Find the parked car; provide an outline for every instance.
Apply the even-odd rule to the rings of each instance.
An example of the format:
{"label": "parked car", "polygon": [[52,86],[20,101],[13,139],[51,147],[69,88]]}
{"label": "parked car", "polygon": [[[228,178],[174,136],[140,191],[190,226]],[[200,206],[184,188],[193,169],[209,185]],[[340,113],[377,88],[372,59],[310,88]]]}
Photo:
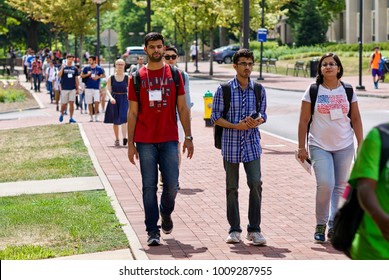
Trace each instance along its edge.
{"label": "parked car", "polygon": [[218,62],[220,64],[224,62],[226,64],[231,64],[232,62],[232,58],[236,51],[237,51],[241,48],[237,45],[228,45],[230,46],[226,46],[218,48],[213,50],[213,60]]}
{"label": "parked car", "polygon": [[126,63],[125,70],[127,70],[131,65],[136,64],[137,64],[137,57],[142,55],[144,63],[146,64],[148,60],[147,54],[145,52],[143,47],[139,46],[129,46],[131,47],[127,47],[125,52],[122,56],[122,58],[125,62]]}

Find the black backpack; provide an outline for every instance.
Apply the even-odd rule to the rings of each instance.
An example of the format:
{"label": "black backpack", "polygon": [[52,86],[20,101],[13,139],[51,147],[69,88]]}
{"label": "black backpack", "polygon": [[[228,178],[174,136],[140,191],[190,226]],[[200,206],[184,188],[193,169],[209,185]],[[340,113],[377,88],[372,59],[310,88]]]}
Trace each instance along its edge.
{"label": "black backpack", "polygon": [[[228,82],[226,83],[222,83],[221,86],[223,94],[223,98],[224,108],[222,117],[225,119],[229,110],[230,106],[231,98],[231,87],[229,83]],[[217,149],[221,149],[221,141],[223,129],[223,127],[216,125],[214,125],[214,144]],[[256,111],[258,112],[260,108],[261,102],[261,96],[262,86],[260,83],[254,82],[254,90],[256,98]]]}
{"label": "black backpack", "polygon": [[[334,234],[331,239],[331,243],[334,248],[345,253],[351,259],[350,249],[356,233],[362,220],[365,211],[361,207],[357,195],[357,191],[355,188],[351,188],[347,200],[341,208],[337,212],[334,219]],[[389,123],[377,125],[376,127],[380,133],[381,143],[381,149],[379,171],[380,177],[389,157]]]}
{"label": "black backpack", "polygon": [[[141,80],[139,72],[139,70],[137,70],[131,74],[133,78],[134,87],[135,93],[138,101],[138,105],[140,108],[140,90]],[[170,65],[169,65],[175,85],[176,89],[176,102],[177,104],[178,92],[180,84],[180,77],[178,76],[182,74],[178,72],[180,71],[177,67]]]}

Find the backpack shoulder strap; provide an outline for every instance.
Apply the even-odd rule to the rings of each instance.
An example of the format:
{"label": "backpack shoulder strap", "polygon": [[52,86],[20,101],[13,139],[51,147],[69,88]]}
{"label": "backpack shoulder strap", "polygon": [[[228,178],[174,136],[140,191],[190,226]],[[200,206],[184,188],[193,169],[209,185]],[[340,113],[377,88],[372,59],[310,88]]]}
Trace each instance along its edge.
{"label": "backpack shoulder strap", "polygon": [[221,83],[221,86],[223,94],[224,107],[223,114],[223,118],[226,118],[228,112],[230,107],[231,97],[231,85],[227,82],[225,83]]}
{"label": "backpack shoulder strap", "polygon": [[314,113],[315,104],[317,99],[318,94],[318,90],[319,86],[317,83],[312,83],[310,86],[309,93],[311,101],[311,115],[310,119],[308,123],[307,130],[307,135],[306,133],[307,139],[307,144],[308,142],[308,138],[311,122],[312,124],[312,116]]}
{"label": "backpack shoulder strap", "polygon": [[260,83],[254,81],[254,92],[256,96],[256,111],[259,112],[261,104],[261,100],[262,86]]}
{"label": "backpack shoulder strap", "polygon": [[177,69],[180,71],[184,85],[184,87],[186,82],[185,79],[184,71],[180,69]]}
{"label": "backpack shoulder strap", "polygon": [[138,107],[140,107],[140,86],[141,82],[139,70],[134,71],[136,72],[131,73],[133,80],[134,85],[134,89],[138,102]]}
{"label": "backpack shoulder strap", "polygon": [[180,84],[180,80],[179,76],[180,74],[178,68],[172,65],[169,65],[172,75],[172,77],[174,81],[176,89],[176,96],[178,96],[178,92]]}
{"label": "backpack shoulder strap", "polygon": [[314,83],[310,85],[310,91],[309,91],[311,102],[311,115],[315,114],[314,113],[315,104],[317,99],[319,85],[316,83]]}
{"label": "backpack shoulder strap", "polygon": [[389,123],[385,123],[377,126],[376,127],[378,130],[380,134],[381,140],[381,146],[380,165],[380,175],[384,168],[389,158]]}
{"label": "backpack shoulder strap", "polygon": [[350,119],[351,115],[351,103],[353,96],[354,92],[353,87],[351,84],[347,83],[345,83],[341,81],[341,83],[345,90],[346,91],[347,99],[349,103],[349,107],[350,109],[348,113],[348,116]]}

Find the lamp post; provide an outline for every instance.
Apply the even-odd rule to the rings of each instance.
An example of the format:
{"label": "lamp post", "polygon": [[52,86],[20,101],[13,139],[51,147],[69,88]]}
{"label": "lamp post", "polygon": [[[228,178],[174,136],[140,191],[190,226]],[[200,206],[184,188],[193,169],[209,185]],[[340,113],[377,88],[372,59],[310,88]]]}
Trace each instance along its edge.
{"label": "lamp post", "polygon": [[359,85],[357,86],[356,87],[357,90],[365,90],[365,88],[362,84],[362,35],[363,11],[363,1],[361,0],[359,0],[359,11],[360,15],[359,22],[359,36],[358,40],[359,48]]}
{"label": "lamp post", "polygon": [[[263,56],[263,43],[261,40],[260,45],[260,65],[259,78],[258,76],[257,80],[264,80],[263,76],[262,75],[262,70],[263,66],[262,62]],[[264,8],[265,0],[262,0],[262,5],[261,3],[262,8],[261,23],[261,28],[264,28]]]}
{"label": "lamp post", "polygon": [[[198,69],[198,34],[197,25],[197,21],[195,18],[195,43],[196,59],[196,71],[195,69],[194,73],[200,73],[200,71]],[[196,19],[197,17],[197,10],[198,6],[196,5],[194,5],[195,13]]]}
{"label": "lamp post", "polygon": [[97,39],[96,52],[96,56],[98,61],[98,65],[100,65],[100,6],[106,1],[104,0],[93,0],[93,1],[96,5],[96,12],[97,30]]}

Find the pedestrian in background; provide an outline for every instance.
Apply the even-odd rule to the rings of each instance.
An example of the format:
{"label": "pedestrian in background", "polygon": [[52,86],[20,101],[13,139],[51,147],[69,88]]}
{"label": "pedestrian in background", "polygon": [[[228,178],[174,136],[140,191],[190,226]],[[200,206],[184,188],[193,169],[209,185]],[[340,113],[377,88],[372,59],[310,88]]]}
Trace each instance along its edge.
{"label": "pedestrian in background", "polygon": [[124,73],[125,65],[125,61],[121,59],[117,59],[115,63],[115,74],[109,77],[107,81],[106,91],[109,98],[109,100],[105,114],[104,123],[113,123],[113,128],[115,139],[114,146],[120,146],[119,135],[119,127],[123,128],[122,129],[123,146],[126,146],[128,141],[127,130],[127,117],[129,105],[127,92],[128,88],[128,76]]}
{"label": "pedestrian in background", "polygon": [[[178,58],[178,53],[177,49],[173,46],[168,45],[164,54],[164,60],[166,63],[176,67]],[[179,70],[181,73],[183,79],[185,92],[185,97],[186,103],[189,109],[191,109],[193,105],[191,101],[189,85],[189,78],[188,74],[184,71]],[[179,163],[179,167],[180,169],[181,159],[182,159],[181,152],[181,145],[184,141],[185,140],[183,127],[179,118],[179,116],[177,113],[177,121],[179,140],[178,147]],[[179,182],[178,184],[178,189],[180,189]]]}
{"label": "pedestrian in background", "polygon": [[78,78],[79,73],[77,67],[73,65],[74,59],[74,55],[68,54],[66,58],[67,60],[67,64],[62,64],[62,65],[57,77],[61,79],[61,114],[59,118],[59,122],[63,122],[64,115],[67,108],[69,102],[69,114],[70,116],[69,123],[73,123],[77,122],[73,119],[74,105],[75,99],[79,89]]}
{"label": "pedestrian in background", "polygon": [[[131,75],[128,89],[130,104],[128,115],[128,157],[131,163],[135,165],[135,158],[139,159],[142,178],[142,190],[145,218],[146,230],[148,234],[147,243],[150,246],[160,245],[160,232],[158,224],[159,214],[161,215],[161,229],[166,234],[170,234],[173,229],[173,223],[171,215],[174,209],[177,192],[178,178],[178,134],[176,116],[176,107],[186,135],[183,147],[183,152],[187,151],[187,157],[192,158],[194,150],[192,140],[189,109],[186,105],[184,87],[180,73],[178,71],[180,82],[177,90],[172,74],[171,68],[162,61],[165,49],[163,35],[153,32],[145,36],[145,45],[144,49],[148,56],[148,62],[147,67],[142,67],[139,72],[140,78],[140,91],[138,95],[135,91],[133,75]],[[157,198],[158,166],[163,177],[164,182],[159,207]]]}
{"label": "pedestrian in background", "polygon": [[375,89],[378,89],[378,81],[379,81],[382,74],[380,73],[379,66],[382,58],[382,54],[380,53],[379,48],[377,45],[374,49],[374,52],[370,55],[369,70],[371,69],[372,76]]}
{"label": "pedestrian in background", "polygon": [[105,77],[105,72],[103,68],[96,64],[96,56],[90,56],[88,61],[90,65],[84,67],[81,76],[83,78],[87,78],[85,85],[86,85],[85,92],[85,100],[88,105],[88,108],[90,116],[90,122],[98,122],[100,97],[101,97],[100,90],[100,79]]}
{"label": "pedestrian in background", "polygon": [[39,55],[36,55],[35,58],[36,59],[32,61],[31,71],[34,83],[34,91],[36,92],[40,92],[40,86],[42,78],[42,62],[40,59]]}
{"label": "pedestrian in background", "polygon": [[[340,80],[343,74],[343,67],[338,55],[331,53],[327,53],[320,58],[316,80],[317,95],[313,115],[311,115],[311,106],[312,102],[310,94],[310,87],[306,90],[302,99],[298,129],[298,158],[302,161],[306,160],[310,155],[316,179],[316,226],[313,240],[324,243],[327,223],[329,227],[327,237],[331,238],[333,234],[333,221],[338,208],[339,200],[344,191],[353,157],[355,153],[354,144],[354,134],[359,147],[363,138],[362,123],[356,94],[353,93],[350,107],[345,88]],[[308,124],[312,117],[308,137],[308,143],[309,155],[306,146]]]}
{"label": "pedestrian in background", "polygon": [[[349,182],[351,186],[357,190],[359,203],[365,212],[358,230],[354,238],[351,249],[351,258],[362,260],[389,260],[389,169],[388,160],[380,173],[381,146],[389,147],[389,143],[382,142],[382,139],[389,139],[389,137],[381,138],[377,128],[373,128],[368,134],[364,140],[360,148],[351,173]],[[389,136],[389,123],[384,132]]]}
{"label": "pedestrian in background", "polygon": [[226,241],[228,243],[239,243],[241,240],[240,236],[242,231],[240,221],[238,194],[239,182],[239,171],[240,163],[243,163],[247,178],[247,183],[250,190],[249,197],[249,203],[247,233],[246,237],[254,245],[266,245],[266,240],[261,231],[261,209],[262,191],[261,168],[261,155],[262,151],[260,143],[260,135],[258,126],[266,122],[267,118],[266,109],[267,105],[265,88],[261,85],[261,100],[257,100],[254,82],[250,77],[254,64],[254,57],[253,52],[247,49],[241,49],[234,54],[233,59],[233,66],[236,72],[236,77],[228,82],[231,88],[230,108],[225,118],[223,117],[224,103],[222,86],[220,85],[217,90],[214,97],[211,118],[212,123],[223,127],[222,142],[221,152],[223,157],[223,162],[226,175],[226,187],[227,217],[230,227]]}

